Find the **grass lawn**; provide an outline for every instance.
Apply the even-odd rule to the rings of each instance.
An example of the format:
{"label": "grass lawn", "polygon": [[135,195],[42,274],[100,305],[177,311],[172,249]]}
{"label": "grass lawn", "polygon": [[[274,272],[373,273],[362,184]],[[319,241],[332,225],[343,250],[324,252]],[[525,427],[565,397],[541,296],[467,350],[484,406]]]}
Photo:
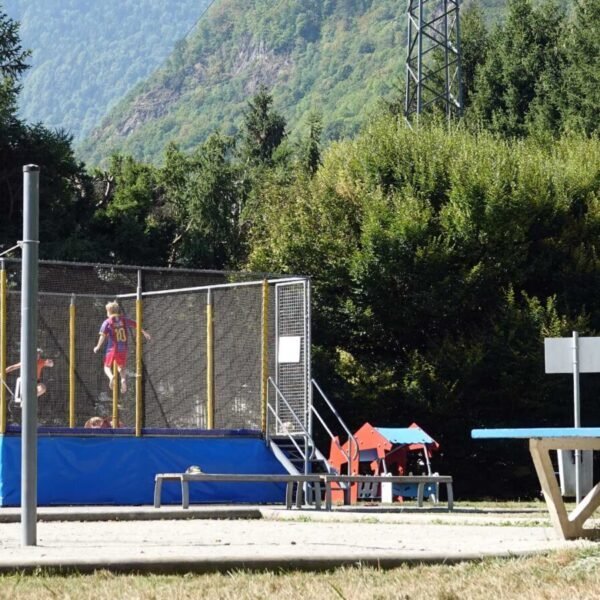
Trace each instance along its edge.
{"label": "grass lawn", "polygon": [[157,575],[113,575],[105,571],[90,575],[61,576],[45,574],[0,576],[0,599],[78,599],[111,600],[116,598],[137,599],[172,599],[213,598],[238,600],[276,598],[416,599],[438,600],[469,599],[501,600],[508,599],[590,599],[598,597],[600,586],[600,548],[584,550],[561,551],[542,556],[466,563],[455,565],[415,566],[384,570],[369,568],[344,568],[326,572],[262,572],[258,573],[236,572],[223,574],[167,576]]}

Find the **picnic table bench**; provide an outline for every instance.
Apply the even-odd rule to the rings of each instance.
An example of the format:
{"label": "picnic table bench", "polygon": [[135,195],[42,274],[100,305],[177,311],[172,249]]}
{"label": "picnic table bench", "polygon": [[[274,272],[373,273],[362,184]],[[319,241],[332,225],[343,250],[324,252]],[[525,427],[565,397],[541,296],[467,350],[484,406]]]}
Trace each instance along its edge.
{"label": "picnic table bench", "polygon": [[158,508],[161,504],[162,485],[164,481],[179,481],[181,485],[182,497],[182,508],[189,509],[189,482],[226,482],[249,483],[255,482],[264,483],[286,483],[286,508],[291,509],[293,504],[293,491],[296,484],[296,505],[299,509],[302,504],[304,483],[314,484],[315,509],[321,509],[321,485],[324,479],[318,474],[236,474],[192,473],[184,472],[182,473],[163,473],[155,475],[154,502],[154,507]]}
{"label": "picnic table bench", "polygon": [[471,433],[473,439],[528,439],[530,452],[554,528],[563,539],[573,539],[598,535],[598,529],[583,528],[585,524],[600,504],[600,483],[595,485],[569,515],[567,511],[555,474],[550,455],[550,450],[600,450],[600,428],[527,428],[505,429],[474,429]]}
{"label": "picnic table bench", "polygon": [[418,505],[422,507],[425,485],[430,484],[445,484],[447,491],[447,501],[449,510],[453,509],[453,496],[452,477],[435,475],[427,476],[390,476],[386,475],[376,476],[363,475],[315,474],[237,474],[182,472],[184,473],[160,473],[155,476],[154,501],[154,507],[159,508],[161,504],[162,485],[164,481],[176,481],[180,482],[182,494],[182,508],[189,509],[189,483],[194,482],[230,482],[247,483],[251,482],[272,483],[286,483],[286,508],[291,509],[293,505],[293,490],[296,485],[296,507],[301,507],[304,495],[304,483],[313,484],[315,507],[318,511],[321,507],[322,486],[325,485],[325,510],[332,510],[332,484],[347,484],[356,482],[413,484],[418,484]]}

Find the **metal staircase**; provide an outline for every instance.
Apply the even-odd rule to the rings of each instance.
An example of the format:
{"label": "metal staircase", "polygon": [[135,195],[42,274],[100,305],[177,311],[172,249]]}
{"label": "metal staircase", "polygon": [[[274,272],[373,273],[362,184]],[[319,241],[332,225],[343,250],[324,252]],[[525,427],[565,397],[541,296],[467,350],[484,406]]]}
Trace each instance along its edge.
{"label": "metal staircase", "polygon": [[[275,352],[273,365],[263,363],[262,374],[272,373],[266,380],[266,406],[265,440],[277,458],[290,474],[307,475],[317,473],[327,473],[340,475],[317,446],[313,432],[313,423],[319,427],[318,441],[329,439],[330,449],[343,458],[341,464],[347,464],[349,474],[358,469],[358,445],[347,426],[311,375],[310,280],[276,283],[273,320],[274,324]],[[320,406],[327,411],[327,421],[313,404],[313,397],[317,399]],[[263,307],[263,327],[268,331],[269,316]],[[332,430],[342,434],[347,443],[341,444],[339,438]],[[331,428],[328,422],[335,423]]]}
{"label": "metal staircase", "polygon": [[[267,406],[267,442],[277,458],[290,474],[326,473],[339,474],[317,447],[312,434],[313,416],[318,421],[330,439],[348,459],[347,464],[350,473],[352,462],[358,457],[358,446],[352,434],[328,399],[314,379],[310,380],[313,388],[317,391],[321,400],[335,418],[337,425],[342,428],[348,438],[350,453],[346,452],[340,444],[338,436],[334,434],[324,418],[315,407],[312,401],[312,393],[307,415],[299,415],[292,408],[273,379],[269,378],[269,390]],[[303,421],[308,423],[308,428],[304,425]]]}
{"label": "metal staircase", "polygon": [[[337,473],[330,465],[326,457],[313,445],[311,440],[305,438],[295,437],[293,442],[288,436],[270,436],[270,446],[276,456],[290,474],[327,473]],[[301,447],[298,451],[297,445]]]}

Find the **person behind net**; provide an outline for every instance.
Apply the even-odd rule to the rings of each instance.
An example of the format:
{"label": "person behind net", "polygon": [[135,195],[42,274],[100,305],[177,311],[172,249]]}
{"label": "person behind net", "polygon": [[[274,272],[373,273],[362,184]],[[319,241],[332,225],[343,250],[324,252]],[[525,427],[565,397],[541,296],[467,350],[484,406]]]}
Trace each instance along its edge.
{"label": "person behind net", "polygon": [[[42,358],[43,349],[37,348],[37,361],[36,365],[37,379],[37,396],[39,397],[46,393],[47,389],[46,385],[41,380],[43,369],[47,367],[53,367],[55,362],[51,359],[46,359]],[[7,367],[5,373],[8,374],[21,369],[21,363],[19,362]]]}
{"label": "person behind net", "polygon": [[[121,393],[127,392],[127,386],[125,372],[128,350],[128,329],[137,327],[137,323],[133,320],[121,315],[121,310],[119,304],[115,301],[109,302],[106,306],[107,318],[103,322],[100,329],[98,341],[93,351],[97,353],[107,340],[104,358],[104,370],[109,380],[109,388],[113,389],[113,366],[115,362],[121,379]],[[151,340],[151,336],[142,328],[142,333],[147,340]]]}

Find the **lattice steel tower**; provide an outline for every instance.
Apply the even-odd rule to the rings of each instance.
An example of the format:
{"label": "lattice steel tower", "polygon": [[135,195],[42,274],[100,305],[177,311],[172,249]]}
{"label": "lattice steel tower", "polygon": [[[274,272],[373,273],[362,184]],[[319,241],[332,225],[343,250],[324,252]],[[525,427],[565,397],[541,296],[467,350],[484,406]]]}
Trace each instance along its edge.
{"label": "lattice steel tower", "polygon": [[450,118],[461,115],[463,106],[462,101],[459,0],[408,0],[407,14],[408,24],[406,76],[405,116],[409,122],[416,118],[424,111],[437,105]]}

